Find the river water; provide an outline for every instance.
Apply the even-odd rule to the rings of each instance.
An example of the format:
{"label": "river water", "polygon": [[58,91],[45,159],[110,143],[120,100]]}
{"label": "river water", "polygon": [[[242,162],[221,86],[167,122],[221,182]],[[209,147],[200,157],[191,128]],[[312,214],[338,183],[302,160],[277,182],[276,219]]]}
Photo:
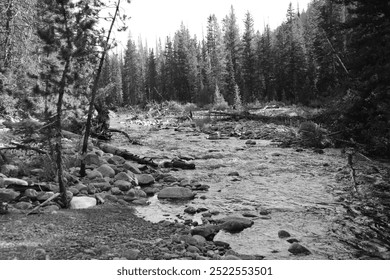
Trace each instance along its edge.
{"label": "river water", "polygon": [[[235,251],[242,254],[261,255],[268,259],[353,259],[353,251],[341,241],[336,232],[346,225],[341,222],[346,211],[337,198],[337,190],[345,188],[336,178],[335,174],[347,163],[345,159],[337,149],[326,149],[324,154],[315,153],[309,149],[301,151],[291,148],[279,148],[268,140],[256,140],[256,145],[246,145],[245,141],[233,137],[220,140],[208,140],[206,135],[191,126],[177,127],[163,126],[159,129],[146,123],[129,122],[125,115],[112,122],[112,126],[126,131],[132,137],[140,139],[142,146],[126,144],[125,140],[114,140],[115,146],[119,142],[122,147],[137,155],[150,157],[157,161],[170,159],[183,156],[192,158],[196,166],[196,170],[182,170],[169,172],[175,177],[191,179],[210,186],[209,191],[197,194],[194,200],[177,203],[158,200],[156,196],[150,198],[150,205],[137,208],[138,215],[152,222],[164,220],[182,220],[189,219],[201,221],[201,214],[191,215],[184,213],[184,209],[189,206],[197,208],[201,207],[220,212],[215,218],[231,215],[239,216],[250,213],[255,225],[237,234],[231,234],[221,231],[214,239],[228,242]],[[278,230],[286,230],[313,253],[307,256],[294,256],[288,252],[289,243],[278,237]],[[238,172],[240,176],[227,176],[232,172]],[[269,212],[267,216],[260,213]]]}

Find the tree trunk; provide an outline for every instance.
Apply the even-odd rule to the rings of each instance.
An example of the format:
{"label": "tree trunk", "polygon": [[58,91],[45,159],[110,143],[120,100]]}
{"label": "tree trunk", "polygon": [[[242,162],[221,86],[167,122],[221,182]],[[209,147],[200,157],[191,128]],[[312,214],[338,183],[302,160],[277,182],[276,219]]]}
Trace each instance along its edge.
{"label": "tree trunk", "polygon": [[102,55],[100,59],[99,65],[94,81],[91,94],[91,98],[89,106],[87,121],[86,126],[85,133],[83,141],[82,151],[82,158],[80,170],[80,174],[83,178],[86,174],[85,170],[86,166],[83,156],[87,153],[88,141],[90,135],[91,129],[92,118],[98,86],[100,76],[103,66],[106,53],[108,49],[109,42],[114,23],[118,14],[121,0],[118,0],[116,7],[115,13],[112,20],[111,24],[104,47]]}

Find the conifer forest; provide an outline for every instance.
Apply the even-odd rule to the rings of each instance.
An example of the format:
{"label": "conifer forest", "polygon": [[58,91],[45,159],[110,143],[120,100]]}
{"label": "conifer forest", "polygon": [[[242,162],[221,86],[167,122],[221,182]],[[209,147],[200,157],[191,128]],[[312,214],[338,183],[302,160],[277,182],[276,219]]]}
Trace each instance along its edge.
{"label": "conifer forest", "polygon": [[[28,229],[37,225],[43,230],[31,238],[47,240],[47,230],[63,230],[79,237],[68,240],[65,235],[41,247],[0,246],[0,259],[236,259],[390,259],[390,164],[390,0],[313,0],[305,7],[296,6],[293,2],[285,6],[285,20],[274,30],[265,22],[262,30],[255,30],[254,11],[248,11],[241,19],[232,5],[223,19],[211,14],[203,21],[204,35],[196,36],[183,22],[172,35],[162,34],[156,41],[150,42],[132,34],[129,13],[122,7],[125,3],[131,11],[132,0],[0,0],[0,233],[2,239],[11,241],[23,227]],[[91,208],[89,212],[58,222],[52,213],[69,208]],[[276,237],[274,243],[251,238],[260,234],[260,222]],[[88,226],[100,245],[95,244],[91,236],[84,236],[74,222]],[[131,225],[138,225],[132,234],[133,246],[121,246]],[[28,214],[27,225],[13,222],[13,215]],[[107,241],[110,225],[115,222],[116,239]],[[244,232],[248,242],[260,242],[242,245],[236,232]],[[126,34],[127,42],[118,45],[117,34]],[[189,201],[179,205],[158,202],[166,200]],[[136,208],[140,214],[136,215],[123,205]],[[310,223],[301,227],[299,221]]]}

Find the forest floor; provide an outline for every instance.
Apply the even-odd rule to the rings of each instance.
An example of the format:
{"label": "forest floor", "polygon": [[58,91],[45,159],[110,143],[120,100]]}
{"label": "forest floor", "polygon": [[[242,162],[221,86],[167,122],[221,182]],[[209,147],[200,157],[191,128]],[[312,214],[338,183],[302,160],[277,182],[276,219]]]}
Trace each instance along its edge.
{"label": "forest floor", "polygon": [[[180,204],[163,203],[151,197],[149,206],[131,207],[126,204],[108,201],[91,209],[76,210],[62,209],[51,214],[25,215],[22,211],[0,216],[0,259],[175,259],[179,258],[196,259],[220,259],[219,255],[235,255],[241,258],[294,259],[390,259],[389,223],[390,203],[389,166],[383,162],[354,159],[354,165],[357,184],[353,184],[346,156],[334,148],[314,149],[294,144],[299,137],[297,124],[277,124],[243,120],[238,121],[215,119],[179,120],[177,115],[166,115],[149,111],[141,115],[130,112],[112,115],[112,127],[123,130],[143,145],[130,145],[122,135],[115,135],[111,144],[128,149],[135,154],[149,157],[158,162],[174,158],[190,160],[196,164],[196,170],[172,170],[172,174],[178,178],[198,180],[211,186],[208,192],[198,195],[194,201]],[[189,220],[201,222],[206,216],[201,214],[189,215],[183,212],[187,206],[202,207],[217,217],[231,214],[251,217],[255,223],[253,227],[239,234],[219,234],[220,243],[206,243],[194,250],[187,239],[176,241],[190,232]],[[279,230],[287,230],[293,237],[309,248],[311,254],[297,257],[288,251],[289,244],[278,236]],[[233,250],[224,247],[228,242]],[[2,135],[3,142],[9,136]]]}

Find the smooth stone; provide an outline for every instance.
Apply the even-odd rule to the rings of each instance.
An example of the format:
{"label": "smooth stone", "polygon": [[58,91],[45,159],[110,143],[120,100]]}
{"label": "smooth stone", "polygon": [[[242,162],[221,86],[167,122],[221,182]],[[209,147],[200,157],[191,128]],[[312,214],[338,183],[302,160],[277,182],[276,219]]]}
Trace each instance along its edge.
{"label": "smooth stone", "polygon": [[96,153],[92,152],[91,152],[87,154],[84,159],[84,163],[87,165],[94,165],[98,166],[100,163],[99,157]]}
{"label": "smooth stone", "polygon": [[54,195],[54,192],[46,192],[42,191],[38,193],[37,200],[40,201],[45,201],[50,198],[50,197]]}
{"label": "smooth stone", "polygon": [[116,180],[121,180],[130,182],[133,181],[133,178],[128,174],[124,172],[119,172],[121,173],[116,174],[114,178]]}
{"label": "smooth stone", "polygon": [[136,249],[131,249],[127,250],[124,254],[124,257],[128,260],[137,260],[140,253],[140,250]]}
{"label": "smooth stone", "polygon": [[141,186],[144,186],[149,185],[155,182],[155,180],[153,176],[149,174],[136,174],[136,179],[138,180],[138,184]]}
{"label": "smooth stone", "polygon": [[296,255],[308,255],[312,253],[305,247],[298,243],[294,243],[289,247],[288,251],[293,254]]}
{"label": "smooth stone", "polygon": [[111,164],[117,165],[121,165],[125,163],[127,161],[122,157],[117,155],[113,155],[113,156],[107,159],[107,162]]}
{"label": "smooth stone", "polygon": [[68,190],[71,192],[73,192],[71,193],[75,196],[81,192],[76,188],[73,186],[74,187],[70,187]]}
{"label": "smooth stone", "polygon": [[254,222],[252,220],[242,217],[230,216],[219,219],[215,221],[221,224],[221,229],[224,229],[225,231],[232,232],[239,232],[246,228],[248,228],[252,226]]}
{"label": "smooth stone", "polygon": [[83,209],[90,208],[96,206],[97,202],[95,198],[93,197],[73,197],[71,201],[70,202],[70,208],[73,209]]}
{"label": "smooth stone", "polygon": [[207,241],[206,241],[205,237],[204,237],[200,235],[193,235],[192,237],[196,240],[198,244],[203,245],[205,245]]}
{"label": "smooth stone", "polygon": [[15,208],[21,210],[27,210],[33,208],[33,205],[31,203],[22,201],[23,202],[19,202],[14,205]]}
{"label": "smooth stone", "polygon": [[103,178],[103,177],[102,173],[97,170],[93,170],[89,172],[88,173],[86,177],[90,180],[93,180],[99,178]]}
{"label": "smooth stone", "polygon": [[20,193],[11,189],[0,189],[0,202],[9,202],[15,200],[18,196],[19,198]]}
{"label": "smooth stone", "polygon": [[28,186],[28,182],[24,180],[16,178],[5,178],[1,179],[2,183],[0,184],[4,187],[6,187],[10,185],[17,185],[24,186]]}
{"label": "smooth stone", "polygon": [[111,187],[111,194],[114,195],[120,195],[124,193],[117,187],[113,187],[112,189]]}
{"label": "smooth stone", "polygon": [[114,169],[107,164],[105,164],[101,165],[98,169],[97,167],[97,171],[98,171],[104,176],[102,177],[106,177],[113,178],[115,176],[115,172]]}
{"label": "smooth stone", "polygon": [[128,161],[127,161],[123,164],[123,168],[125,168],[125,169],[130,171],[135,174],[142,174],[142,173],[137,166],[136,166],[132,163]]}
{"label": "smooth stone", "polygon": [[291,237],[291,234],[288,232],[284,230],[279,230],[278,233],[278,237],[281,238],[286,238]]}
{"label": "smooth stone", "polygon": [[185,214],[186,213],[190,214],[194,214],[198,211],[193,207],[191,206],[184,209]]}
{"label": "smooth stone", "polygon": [[240,176],[238,172],[234,171],[236,172],[232,172],[228,173],[228,176]]}
{"label": "smooth stone", "polygon": [[158,193],[158,199],[178,199],[180,200],[193,199],[195,195],[190,189],[182,187],[169,187],[165,188]]}
{"label": "smooth stone", "polygon": [[222,259],[223,260],[242,260],[242,259],[234,255],[225,255],[227,256],[223,256]]}
{"label": "smooth stone", "polygon": [[26,191],[25,189],[24,195],[32,199],[36,199],[38,196],[38,192],[34,189],[27,189]]}
{"label": "smooth stone", "polygon": [[196,227],[192,229],[190,231],[192,235],[198,235],[203,236],[206,240],[211,241],[213,240],[214,236],[218,233],[220,229],[219,226],[215,225],[206,225],[202,226]]}
{"label": "smooth stone", "polygon": [[130,182],[122,180],[118,180],[114,182],[114,186],[120,189],[120,190],[125,192],[130,190],[132,186]]}
{"label": "smooth stone", "polygon": [[57,205],[49,205],[47,206],[42,208],[42,211],[45,213],[52,213],[57,211],[61,208]]}

